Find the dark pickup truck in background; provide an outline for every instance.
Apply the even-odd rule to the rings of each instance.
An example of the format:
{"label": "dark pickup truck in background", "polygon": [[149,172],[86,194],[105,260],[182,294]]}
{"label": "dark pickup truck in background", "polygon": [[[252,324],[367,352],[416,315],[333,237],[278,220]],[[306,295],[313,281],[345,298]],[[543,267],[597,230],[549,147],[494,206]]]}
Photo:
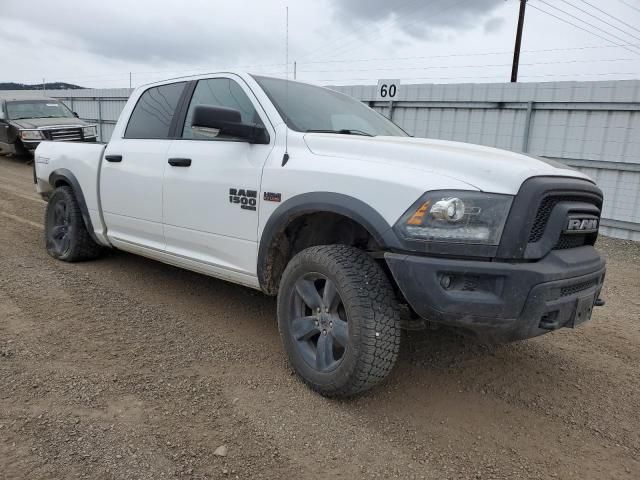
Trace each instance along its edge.
{"label": "dark pickup truck in background", "polygon": [[3,96],[0,92],[0,155],[13,154],[22,155],[32,153],[42,140],[57,141],[76,141],[95,142],[97,138],[97,127],[82,120],[63,103],[56,99],[34,95],[19,95]]}

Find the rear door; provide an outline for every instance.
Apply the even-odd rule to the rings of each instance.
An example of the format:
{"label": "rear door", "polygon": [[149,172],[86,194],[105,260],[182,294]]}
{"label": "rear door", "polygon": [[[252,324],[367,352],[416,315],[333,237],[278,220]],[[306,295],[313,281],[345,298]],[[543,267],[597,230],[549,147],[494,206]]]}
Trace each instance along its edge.
{"label": "rear door", "polygon": [[176,113],[187,82],[179,82],[150,88],[141,95],[132,113],[122,138],[112,138],[106,149],[100,180],[102,207],[110,238],[118,247],[117,242],[161,250],[165,248],[162,220],[162,190],[163,176],[166,165],[167,153],[171,145],[175,127]]}
{"label": "rear door", "polygon": [[[244,81],[231,75],[198,81],[191,97],[183,127],[169,148],[165,163],[163,204],[165,237],[167,252],[193,259],[213,267],[221,277],[220,269],[227,270],[228,276],[256,276],[258,205],[262,169],[273,146],[274,134],[264,112]],[[192,110],[198,105],[208,105],[232,108],[240,111],[243,123],[256,123],[267,127],[272,141],[269,145],[251,144],[236,138],[203,136],[191,129]],[[184,159],[189,161],[181,166],[168,164],[173,159]],[[234,279],[243,282],[242,278]]]}

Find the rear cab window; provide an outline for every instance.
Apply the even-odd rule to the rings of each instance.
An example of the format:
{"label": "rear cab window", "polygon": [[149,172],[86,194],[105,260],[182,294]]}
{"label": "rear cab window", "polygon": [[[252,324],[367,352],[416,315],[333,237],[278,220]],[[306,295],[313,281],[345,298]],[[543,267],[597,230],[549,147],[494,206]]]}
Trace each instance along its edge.
{"label": "rear cab window", "polygon": [[124,135],[124,139],[169,139],[177,109],[187,82],[179,82],[150,88],[141,95],[131,115]]}

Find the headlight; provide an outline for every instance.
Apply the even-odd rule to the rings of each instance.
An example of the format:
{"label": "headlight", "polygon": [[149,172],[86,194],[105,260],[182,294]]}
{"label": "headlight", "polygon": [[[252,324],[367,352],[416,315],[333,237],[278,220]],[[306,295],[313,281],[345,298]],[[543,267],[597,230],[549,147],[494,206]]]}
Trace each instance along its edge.
{"label": "headlight", "polygon": [[83,127],[83,136],[86,138],[92,137],[96,137],[97,135],[97,130],[95,126],[85,126],[87,127]]}
{"label": "headlight", "polygon": [[435,191],[424,194],[400,219],[395,226],[396,231],[406,238],[426,241],[460,243],[494,245],[498,245],[500,240],[513,197],[508,195],[493,194],[465,191]]}
{"label": "headlight", "polygon": [[20,131],[20,136],[21,140],[28,141],[40,140],[44,139],[43,133],[41,131],[37,130],[24,130]]}

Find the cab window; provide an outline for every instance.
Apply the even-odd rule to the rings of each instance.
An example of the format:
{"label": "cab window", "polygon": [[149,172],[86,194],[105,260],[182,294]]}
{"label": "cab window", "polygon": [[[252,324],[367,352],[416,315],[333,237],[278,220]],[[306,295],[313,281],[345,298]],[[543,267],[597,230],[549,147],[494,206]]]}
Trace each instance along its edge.
{"label": "cab window", "polygon": [[170,129],[176,110],[178,104],[187,82],[180,82],[151,88],[144,92],[138,101],[132,113],[125,133],[124,138],[129,139],[164,139],[169,138]]}
{"label": "cab window", "polygon": [[252,102],[237,82],[233,80],[224,78],[199,80],[190,103],[185,122],[182,135],[183,139],[206,140],[233,140],[233,138],[220,136],[214,137],[210,135],[204,135],[192,130],[191,125],[194,110],[196,106],[203,105],[231,108],[240,112],[243,123],[264,126]]}

